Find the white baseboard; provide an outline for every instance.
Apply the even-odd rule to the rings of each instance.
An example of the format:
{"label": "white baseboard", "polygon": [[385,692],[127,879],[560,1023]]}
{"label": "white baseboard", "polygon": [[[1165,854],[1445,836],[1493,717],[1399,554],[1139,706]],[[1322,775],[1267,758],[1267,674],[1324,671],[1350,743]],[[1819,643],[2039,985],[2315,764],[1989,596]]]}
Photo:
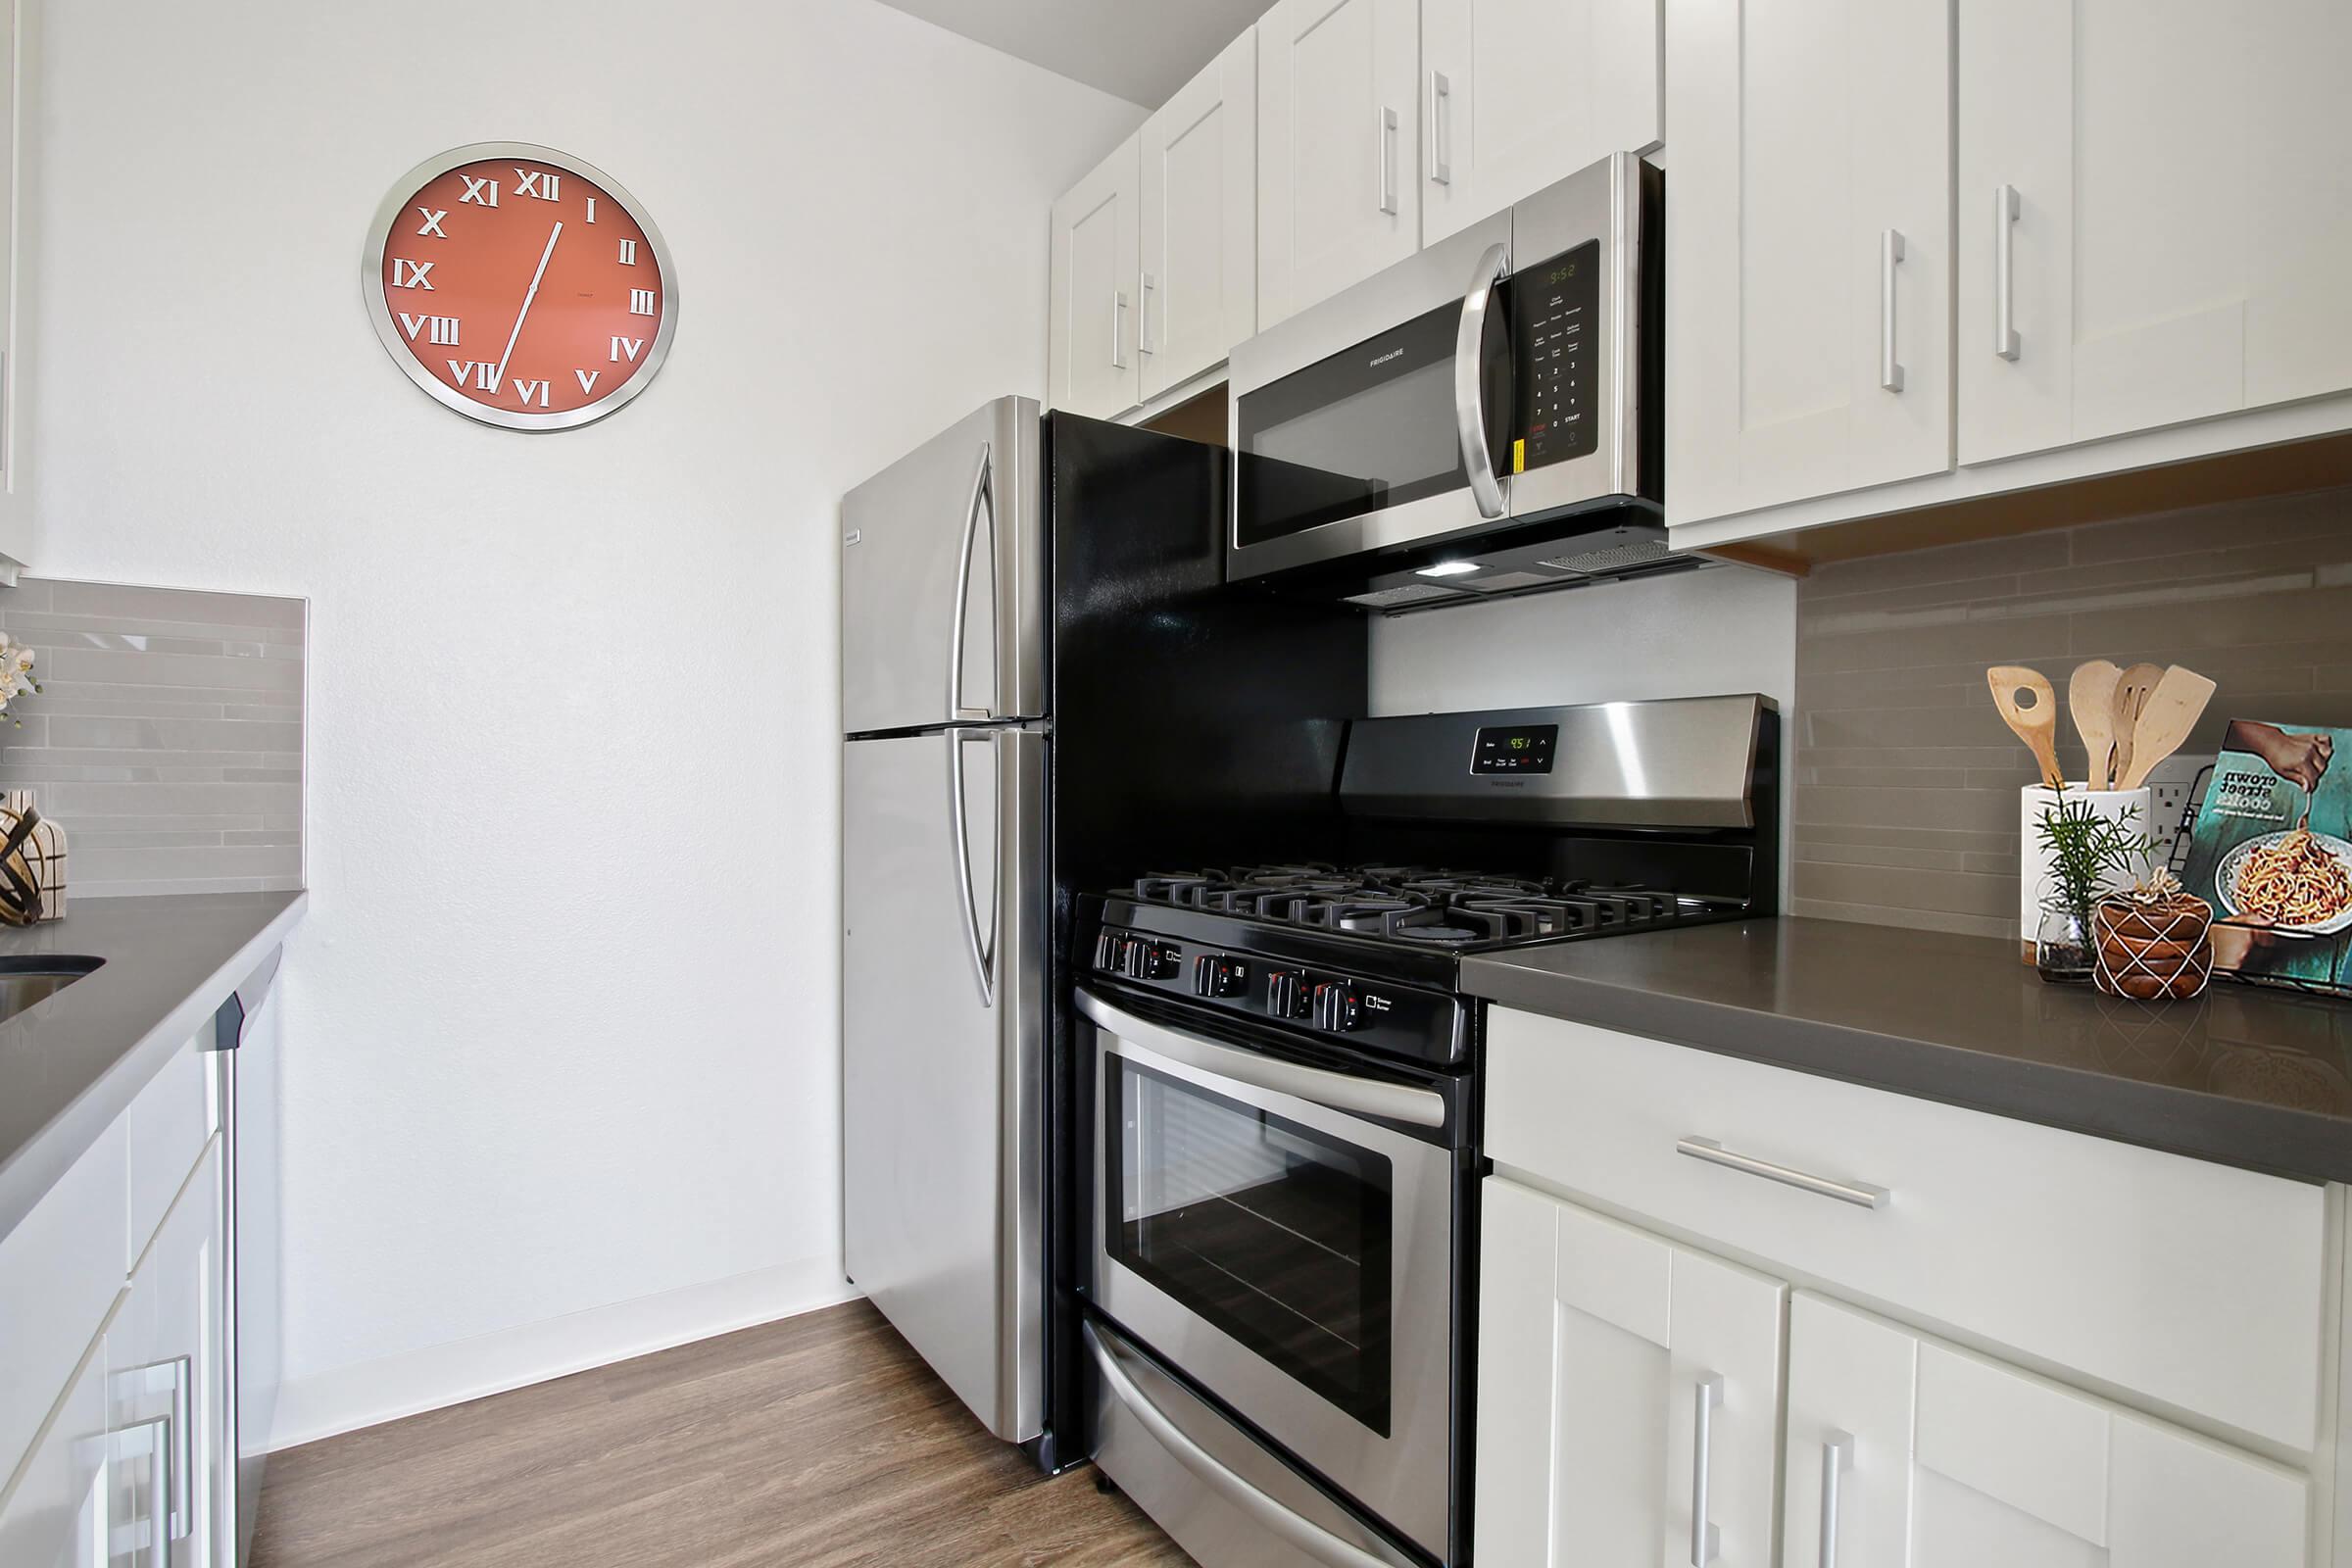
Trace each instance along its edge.
{"label": "white baseboard", "polygon": [[269,1447],[280,1449],[525,1386],[856,1298],[860,1294],[843,1279],[837,1257],[803,1260],[287,1380],[279,1392]]}

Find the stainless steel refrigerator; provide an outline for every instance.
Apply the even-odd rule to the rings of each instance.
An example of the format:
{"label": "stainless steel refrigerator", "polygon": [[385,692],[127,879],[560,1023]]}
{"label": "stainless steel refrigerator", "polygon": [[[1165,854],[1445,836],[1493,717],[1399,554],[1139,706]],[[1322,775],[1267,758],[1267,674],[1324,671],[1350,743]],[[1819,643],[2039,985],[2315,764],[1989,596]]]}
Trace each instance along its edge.
{"label": "stainless steel refrigerator", "polygon": [[1256,839],[1295,854],[1324,823],[1343,721],[1363,706],[1365,638],[1360,618],[1343,609],[1229,592],[1222,577],[1229,473],[1225,450],[1041,410],[1027,398],[992,402],[846,495],[842,508],[845,1257],[848,1274],[991,1431],[1053,1465],[1080,1454],[1073,1225],[1080,1201],[1065,950],[1077,893],[1162,866],[1247,852]]}

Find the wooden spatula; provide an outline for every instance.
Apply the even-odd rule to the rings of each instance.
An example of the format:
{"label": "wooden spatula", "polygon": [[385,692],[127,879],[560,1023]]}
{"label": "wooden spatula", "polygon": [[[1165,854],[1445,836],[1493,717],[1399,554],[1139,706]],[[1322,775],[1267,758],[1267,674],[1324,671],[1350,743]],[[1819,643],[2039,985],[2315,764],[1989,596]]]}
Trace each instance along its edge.
{"label": "wooden spatula", "polygon": [[2205,710],[2217,686],[2214,681],[2177,664],[2166,671],[2146,702],[2135,723],[2130,770],[2120,777],[2118,788],[2138,789],[2152,770],[2183,745]]}
{"label": "wooden spatula", "polygon": [[[2057,704],[2051,683],[2037,671],[2024,666],[1994,666],[1987,671],[1988,684],[1997,708],[2010,728],[2031,748],[2038,763],[2044,783],[2051,788],[2061,787],[2063,776],[2056,756]],[[2030,705],[2020,700],[2027,697],[2034,699]]]}
{"label": "wooden spatula", "polygon": [[2107,790],[2113,762],[2115,691],[2123,671],[2110,661],[2093,660],[2078,667],[2070,680],[2069,705],[2074,723],[2085,747],[2087,759],[2086,779],[2091,790]]}
{"label": "wooden spatula", "polygon": [[2124,670],[2117,684],[2112,727],[2114,758],[2109,779],[2118,781],[2126,774],[2132,764],[2137,719],[2149,697],[2164,673],[2164,666],[2141,662]]}

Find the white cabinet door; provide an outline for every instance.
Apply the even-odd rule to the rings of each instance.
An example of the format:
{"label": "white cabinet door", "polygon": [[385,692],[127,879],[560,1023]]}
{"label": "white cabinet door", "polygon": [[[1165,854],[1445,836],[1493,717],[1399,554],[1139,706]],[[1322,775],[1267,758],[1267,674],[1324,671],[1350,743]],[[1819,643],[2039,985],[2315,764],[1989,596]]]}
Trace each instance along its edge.
{"label": "white cabinet door", "polygon": [[11,1568],[108,1568],[108,1469],[107,1348],[103,1332],[92,1344],[76,1374],[48,1416],[37,1439],[10,1480],[0,1480],[0,1562]]}
{"label": "white cabinet door", "polygon": [[1662,0],[1421,0],[1421,45],[1423,242],[1432,243],[1612,153],[1652,151],[1662,140]]}
{"label": "white cabinet door", "polygon": [[1667,503],[1669,523],[1684,523],[1948,469],[1951,464],[1950,193],[1951,17],[1946,0],[1809,0],[1771,6],[1740,0],[1698,0],[1666,8],[1666,96],[1672,138],[1667,209]]}
{"label": "white cabinet door", "polygon": [[1784,1561],[1791,1566],[1906,1564],[1914,1568],[2300,1568],[2307,1560],[2307,1478],[2009,1368],[1954,1350],[1851,1309],[1800,1293],[1790,1308]]}
{"label": "white cabinet door", "polygon": [[2352,388],[2352,181],[2345,169],[2352,138],[2352,9],[2337,0],[2244,0],[2221,9],[2184,0],[1962,0],[1960,8],[1960,462],[1973,463]]}
{"label": "white cabinet door", "polygon": [[1139,402],[1136,292],[1140,269],[1140,139],[1131,136],[1106,160],[1053,205],[1053,252],[1050,265],[1049,399],[1050,406],[1100,418],[1115,415]]}
{"label": "white cabinet door", "polygon": [[1713,1568],[1769,1568],[1774,1556],[1784,1285],[1496,1179],[1484,1182],[1478,1397],[1477,1524],[1480,1561],[1501,1568],[1654,1563],[1670,1568],[1703,1559]]}
{"label": "white cabinet door", "polygon": [[1416,0],[1277,0],[1258,24],[1258,323],[1266,327],[1414,253],[1420,244],[1417,84],[1419,21]]}
{"label": "white cabinet door", "polygon": [[1138,285],[1140,400],[1149,401],[1225,360],[1233,346],[1254,333],[1256,315],[1256,33],[1248,30],[1148,121],[1141,130],[1141,275]]}
{"label": "white cabinet door", "polygon": [[20,301],[21,254],[29,248],[22,231],[19,188],[22,178],[24,132],[18,91],[20,27],[18,0],[0,0],[0,584],[14,584],[26,548],[24,537],[29,520],[26,488],[21,469],[23,441],[29,428],[20,412],[28,383],[20,362]]}
{"label": "white cabinet door", "polygon": [[233,1568],[233,1545],[228,1540],[234,1468],[226,1444],[226,1337],[223,1322],[220,1141],[215,1138],[180,1191],[136,1267],[108,1336],[110,1424],[115,1438],[109,1508],[116,1560],[125,1568],[148,1568],[160,1528],[170,1568]]}

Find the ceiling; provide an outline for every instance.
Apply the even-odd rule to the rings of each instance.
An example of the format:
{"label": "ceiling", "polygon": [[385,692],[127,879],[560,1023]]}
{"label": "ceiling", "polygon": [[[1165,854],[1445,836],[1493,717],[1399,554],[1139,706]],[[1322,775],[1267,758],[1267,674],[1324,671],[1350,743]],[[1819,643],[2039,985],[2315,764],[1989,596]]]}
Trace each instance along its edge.
{"label": "ceiling", "polygon": [[1156,108],[1269,9],[1270,0],[883,0],[886,4],[1001,51],[1147,108]]}

